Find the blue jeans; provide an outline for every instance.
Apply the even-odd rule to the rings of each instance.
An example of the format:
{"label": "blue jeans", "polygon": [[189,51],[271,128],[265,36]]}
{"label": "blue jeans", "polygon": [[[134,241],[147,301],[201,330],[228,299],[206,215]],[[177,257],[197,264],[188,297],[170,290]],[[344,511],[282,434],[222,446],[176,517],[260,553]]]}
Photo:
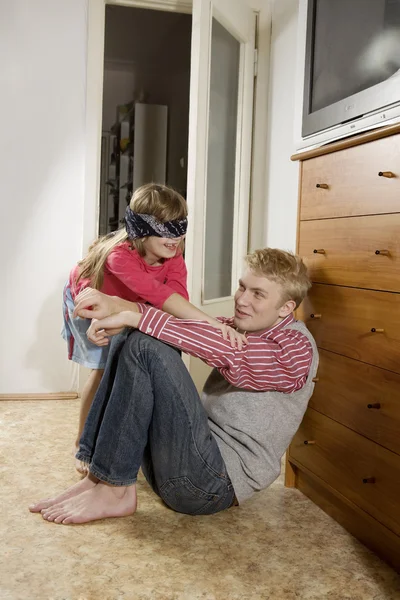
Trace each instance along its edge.
{"label": "blue jeans", "polygon": [[194,384],[177,351],[171,347],[140,332],[127,329],[113,339],[104,374],[90,410],[80,442],[77,458],[90,464],[90,472],[99,479],[115,486],[127,486],[135,483],[140,465],[152,489],[175,511],[194,515],[215,513],[230,507],[234,501],[234,491],[216,441],[210,430],[206,413]]}

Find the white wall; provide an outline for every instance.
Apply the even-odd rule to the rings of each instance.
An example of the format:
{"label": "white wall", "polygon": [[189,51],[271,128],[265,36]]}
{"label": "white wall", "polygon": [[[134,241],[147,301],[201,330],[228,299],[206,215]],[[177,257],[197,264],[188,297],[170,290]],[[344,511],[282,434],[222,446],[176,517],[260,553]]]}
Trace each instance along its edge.
{"label": "white wall", "polygon": [[[67,362],[64,344],[59,334],[61,327],[61,296],[63,284],[71,267],[81,255],[89,227],[84,228],[84,219],[93,221],[94,217],[83,212],[90,203],[84,201],[85,103],[86,84],[87,0],[16,0],[1,5],[0,26],[0,60],[1,102],[3,118],[0,141],[1,211],[1,259],[2,263],[0,393],[57,392],[75,388],[71,363]],[[288,161],[291,150],[297,4],[295,0],[276,0],[272,6],[273,16],[270,101],[267,106],[269,60],[270,0],[248,0],[251,6],[262,9],[258,84],[256,96],[255,151],[253,170],[254,209],[252,217],[255,245],[267,244],[294,248],[295,239],[297,192],[297,167]],[[271,132],[266,136],[267,120]]]}
{"label": "white wall", "polygon": [[296,79],[296,69],[298,60],[297,35],[298,0],[248,0],[250,6],[259,12],[258,27],[258,74],[255,93],[252,182],[249,247],[250,251],[264,246],[277,247],[295,251],[296,239],[298,192],[298,163],[290,162],[290,155],[294,153],[294,128],[296,95],[301,77]]}
{"label": "white wall", "polygon": [[72,369],[66,358],[65,345],[60,336],[62,287],[69,270],[80,255],[83,223],[85,82],[86,44],[86,0],[15,0],[1,3],[0,31],[1,125],[0,147],[1,219],[0,253],[2,270],[0,393],[52,392],[69,390],[72,385]]}
{"label": "white wall", "polygon": [[267,129],[265,203],[264,238],[265,245],[291,250],[295,250],[296,240],[298,193],[298,163],[290,162],[290,156],[294,151],[294,119],[296,87],[297,37],[298,0],[271,0],[271,15],[272,19],[269,73],[269,89]]}

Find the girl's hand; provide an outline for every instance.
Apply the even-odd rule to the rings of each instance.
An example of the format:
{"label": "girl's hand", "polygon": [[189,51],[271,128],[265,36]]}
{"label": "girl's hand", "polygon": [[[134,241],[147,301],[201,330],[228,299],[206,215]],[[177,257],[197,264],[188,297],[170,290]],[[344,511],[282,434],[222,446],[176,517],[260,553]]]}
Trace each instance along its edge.
{"label": "girl's hand", "polygon": [[247,339],[244,334],[240,333],[230,326],[224,324],[217,321],[215,327],[221,331],[224,340],[229,340],[232,348],[235,348],[242,351],[243,346],[247,345],[248,343]]}
{"label": "girl's hand", "polygon": [[101,320],[93,319],[87,331],[87,336],[90,341],[99,346],[105,346],[109,344],[109,337],[116,335],[122,331],[126,327],[137,327],[141,317],[141,313],[133,313],[129,311],[124,311],[122,312],[114,314]]}

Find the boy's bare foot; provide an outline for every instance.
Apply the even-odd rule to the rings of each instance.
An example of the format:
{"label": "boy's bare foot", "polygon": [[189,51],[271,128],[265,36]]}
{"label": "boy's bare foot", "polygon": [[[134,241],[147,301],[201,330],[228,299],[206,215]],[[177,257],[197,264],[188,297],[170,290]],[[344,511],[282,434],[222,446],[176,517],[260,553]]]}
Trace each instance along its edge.
{"label": "boy's bare foot", "polygon": [[137,501],[135,485],[127,487],[118,487],[112,486],[100,481],[86,491],[75,496],[62,499],[59,503],[55,504],[41,510],[43,519],[59,524],[84,523],[100,519],[112,517],[121,517],[131,515],[136,511]]}
{"label": "boy's bare foot", "polygon": [[36,503],[29,506],[29,510],[32,512],[39,512],[43,509],[48,508],[63,501],[78,495],[94,487],[98,480],[92,476],[88,476],[83,479],[74,485],[70,487],[64,492],[54,497],[43,499]]}
{"label": "boy's bare foot", "polygon": [[79,473],[83,475],[87,475],[89,471],[89,463],[84,462],[76,458],[75,459],[75,455],[79,449],[79,445],[78,445],[74,447],[74,451],[73,452],[75,464],[75,468]]}

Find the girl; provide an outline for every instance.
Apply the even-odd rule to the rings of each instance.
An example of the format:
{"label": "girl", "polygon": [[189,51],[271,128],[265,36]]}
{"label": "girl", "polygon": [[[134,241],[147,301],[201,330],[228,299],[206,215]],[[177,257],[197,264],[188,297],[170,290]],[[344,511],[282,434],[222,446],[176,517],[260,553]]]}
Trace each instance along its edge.
{"label": "girl", "polygon": [[[124,228],[100,238],[90,246],[88,255],[72,270],[64,291],[64,325],[63,336],[68,345],[68,358],[92,370],[82,390],[78,431],[75,445],[78,445],[91,404],[100,382],[107,358],[108,346],[98,347],[88,340],[86,334],[91,320],[73,317],[75,297],[86,287],[96,288],[106,294],[134,302],[147,302],[179,318],[206,320],[222,331],[224,338],[229,334],[233,347],[239,339],[245,342],[242,336],[198,309],[189,303],[186,285],[187,273],[182,253],[187,224],[187,207],[183,197],[167,186],[155,184],[146,184],[136,190],[126,211]],[[87,472],[87,466],[76,460],[76,468],[81,473]]]}

